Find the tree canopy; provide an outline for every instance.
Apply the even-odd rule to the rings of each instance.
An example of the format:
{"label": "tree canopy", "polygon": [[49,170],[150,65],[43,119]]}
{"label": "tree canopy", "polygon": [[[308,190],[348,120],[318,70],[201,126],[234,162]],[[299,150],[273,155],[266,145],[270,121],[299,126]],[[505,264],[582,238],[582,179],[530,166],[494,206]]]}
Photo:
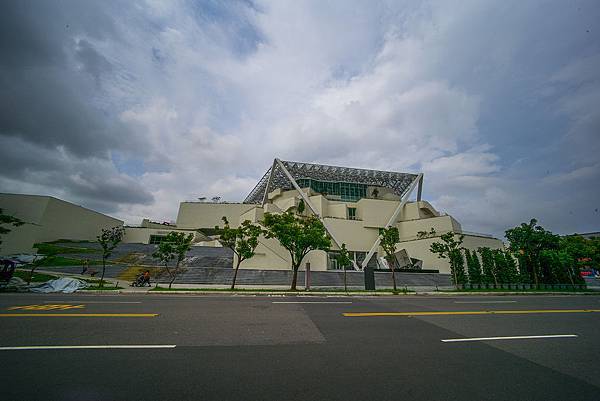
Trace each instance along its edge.
{"label": "tree canopy", "polygon": [[258,246],[259,242],[258,238],[264,232],[260,226],[252,224],[249,220],[245,220],[238,228],[232,228],[224,215],[222,218],[224,225],[219,240],[222,245],[232,250],[236,256],[237,260],[232,281],[231,289],[235,289],[235,284],[240,264],[245,260],[252,258],[255,254],[256,247]]}
{"label": "tree canopy", "polygon": [[3,209],[0,208],[0,246],[2,243],[1,235],[7,234],[12,231],[9,227],[17,227],[21,226],[26,223],[18,218],[8,214],[4,214]]}
{"label": "tree canopy", "polygon": [[545,250],[558,250],[560,241],[558,236],[538,225],[536,219],[531,219],[529,223],[523,223],[519,226],[506,230],[505,235],[509,243],[509,250],[519,257],[520,267],[528,272],[534,284],[538,285],[541,277],[544,282],[550,280],[550,274],[548,270],[541,271],[540,258],[541,252]]}
{"label": "tree canopy", "polygon": [[113,251],[122,240],[124,235],[125,229],[121,226],[117,226],[110,228],[104,228],[101,230],[101,234],[97,236],[97,239],[102,248],[102,261],[103,265],[101,278],[100,281],[100,287],[104,286],[103,285],[103,281],[105,273],[106,265],[106,259],[111,256]]}
{"label": "tree canopy", "polygon": [[[183,232],[169,232],[161,242],[153,254],[153,256],[161,261],[164,265],[166,270],[170,277],[169,286],[170,289],[177,276],[177,274],[181,272],[180,265],[187,253],[191,248],[194,237],[194,234],[187,234]],[[170,269],[168,262],[174,259],[176,262],[175,268]]]}
{"label": "tree canopy", "polygon": [[448,232],[440,236],[441,242],[433,242],[430,247],[430,251],[437,254],[440,259],[448,259],[454,284],[464,284],[466,280],[463,257],[461,252],[464,235],[457,235],[453,232]]}
{"label": "tree canopy", "polygon": [[329,250],[331,246],[331,241],[323,224],[316,216],[298,216],[290,211],[280,214],[265,213],[262,224],[266,229],[265,234],[266,238],[276,238],[279,242],[290,254],[293,273],[291,289],[295,291],[297,280],[297,272],[305,256],[312,250]]}
{"label": "tree canopy", "polygon": [[380,228],[379,231],[380,241],[380,245],[385,252],[386,258],[392,274],[393,292],[397,292],[397,287],[395,275],[395,270],[396,262],[395,258],[396,246],[400,239],[398,228],[394,226],[391,226],[386,228]]}

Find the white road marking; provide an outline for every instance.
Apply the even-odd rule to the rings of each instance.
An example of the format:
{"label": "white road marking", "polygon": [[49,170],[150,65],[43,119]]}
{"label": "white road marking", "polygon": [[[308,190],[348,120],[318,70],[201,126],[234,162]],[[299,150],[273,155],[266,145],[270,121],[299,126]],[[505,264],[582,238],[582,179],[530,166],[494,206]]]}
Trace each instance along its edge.
{"label": "white road marking", "polygon": [[460,304],[491,304],[510,303],[515,303],[518,301],[512,300],[504,300],[502,301],[456,301],[453,303]]}
{"label": "white road marking", "polygon": [[353,302],[349,301],[272,301],[273,304],[350,304]]}
{"label": "white road marking", "polygon": [[80,346],[72,345],[70,346],[64,345],[60,346],[28,346],[0,347],[0,351],[23,350],[43,350],[66,349],[160,349],[169,348],[171,349],[176,347],[176,345],[78,345]]}
{"label": "white road marking", "polygon": [[441,342],[461,342],[482,341],[505,340],[530,339],[558,338],[575,338],[579,335],[571,334],[560,334],[558,335],[541,335],[519,336],[495,337],[468,338],[448,339],[442,339]]}
{"label": "white road marking", "polygon": [[[78,301],[72,300],[66,300],[68,301],[63,301],[60,303],[74,303],[97,304],[140,304],[143,302],[139,301],[94,301],[76,300]],[[58,304],[57,301],[44,301],[44,303],[47,303]]]}

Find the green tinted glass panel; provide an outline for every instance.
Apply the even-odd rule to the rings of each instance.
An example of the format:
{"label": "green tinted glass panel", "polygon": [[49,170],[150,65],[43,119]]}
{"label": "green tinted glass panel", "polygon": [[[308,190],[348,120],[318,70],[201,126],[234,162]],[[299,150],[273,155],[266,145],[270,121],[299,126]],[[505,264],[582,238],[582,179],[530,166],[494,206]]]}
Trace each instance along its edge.
{"label": "green tinted glass panel", "polygon": [[320,181],[309,179],[298,179],[297,182],[301,188],[310,188],[316,192],[328,195],[340,196],[342,201],[357,201],[362,198],[366,197],[367,188],[367,184],[362,184],[342,182],[336,182]]}

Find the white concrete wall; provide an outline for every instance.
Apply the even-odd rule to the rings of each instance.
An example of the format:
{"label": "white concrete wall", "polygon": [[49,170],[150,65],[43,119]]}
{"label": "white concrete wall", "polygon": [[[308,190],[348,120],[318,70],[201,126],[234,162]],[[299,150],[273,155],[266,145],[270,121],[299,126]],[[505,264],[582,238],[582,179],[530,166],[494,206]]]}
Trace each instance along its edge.
{"label": "white concrete wall", "polygon": [[48,197],[14,194],[0,194],[0,208],[3,209],[3,213],[16,217],[29,224],[18,227],[4,226],[12,231],[11,232],[1,236],[2,242],[0,245],[0,255],[8,255],[18,253],[30,253],[41,228],[40,224],[49,199]]}
{"label": "white concrete wall", "polygon": [[159,229],[155,228],[139,227],[125,227],[125,233],[123,241],[125,243],[134,243],[149,244],[151,235],[166,235],[171,232],[182,232],[186,234],[194,234],[194,238],[196,239],[196,235],[197,233],[191,230],[179,230],[174,228],[170,229],[166,227]]}
{"label": "white concrete wall", "polygon": [[123,225],[122,221],[77,205],[51,197],[45,196],[14,194],[0,194],[0,206],[6,213],[16,216],[29,224],[14,228],[9,234],[2,237],[4,242],[0,246],[0,254],[28,253],[32,251],[33,243],[53,241],[61,239],[76,240],[96,240],[96,236],[100,234],[101,228],[109,228]]}
{"label": "white concrete wall", "polygon": [[378,235],[378,228],[364,228],[361,221],[353,220],[347,220],[331,218],[326,218],[325,221],[335,237],[341,244],[345,243],[348,250],[353,251],[368,251],[377,239]]}
{"label": "white concrete wall", "polygon": [[[285,270],[291,269],[291,258],[288,251],[280,245],[276,239],[267,239],[261,236],[259,245],[256,250],[255,256],[242,262],[239,268],[243,269]],[[311,251],[304,259],[300,269],[304,271],[304,266],[308,261],[311,265],[311,270],[317,271],[320,270],[327,270],[327,253],[323,251]],[[237,259],[234,254],[233,267],[237,263]]]}
{"label": "white concrete wall", "polygon": [[184,229],[213,228],[216,226],[223,226],[222,216],[226,216],[229,222],[232,227],[237,227],[239,223],[239,219],[240,215],[255,207],[256,205],[235,203],[213,203],[191,202],[182,202],[180,205],[176,222],[177,228]]}
{"label": "white concrete wall", "polygon": [[393,201],[370,199],[362,199],[357,202],[358,206],[357,211],[358,218],[361,219],[364,227],[368,227],[383,228],[388,222],[390,218],[398,206],[398,201]]}
{"label": "white concrete wall", "polygon": [[36,241],[41,242],[53,241],[58,239],[81,240],[88,240],[95,241],[101,230],[123,225],[123,221],[117,219],[77,205],[54,198],[50,198],[41,222],[43,228],[40,233]]}
{"label": "white concrete wall", "polygon": [[[334,236],[351,251],[368,252],[377,239],[379,229],[385,226],[399,204],[399,200],[385,200],[381,197],[393,199],[392,195],[381,191],[378,199],[362,199],[357,202],[344,202],[337,200],[329,200],[325,197],[307,190],[310,200],[321,215]],[[406,203],[396,224],[402,241],[396,249],[406,249],[411,257],[423,260],[423,267],[449,273],[448,261],[439,259],[429,251],[431,243],[439,240],[440,235],[450,231],[461,232],[461,225],[451,216],[439,214],[427,201]],[[220,216],[227,215],[231,225],[247,220],[257,223],[261,221],[265,212],[278,213],[296,204],[299,195],[297,190],[284,191],[276,190],[269,194],[270,203],[263,205],[217,204],[183,202],[181,206],[177,221],[178,226],[204,224],[206,228],[221,224]],[[275,239],[261,238],[255,257],[242,263],[241,268],[253,269],[288,269],[291,265],[289,254]],[[496,239],[465,235],[464,246],[470,249],[475,249],[481,246],[496,248],[502,247],[502,242]],[[312,270],[327,270],[327,253],[322,251],[314,251],[309,254],[304,262],[310,261]],[[417,240],[417,234],[420,230],[429,232],[433,228],[437,231],[437,238]],[[347,220],[347,207],[357,207],[356,220]],[[378,253],[384,253],[379,248]]]}
{"label": "white concrete wall", "polygon": [[460,231],[460,228],[455,220],[450,216],[441,216],[436,217],[414,220],[399,221],[396,225],[399,231],[400,237],[403,240],[409,240],[418,239],[416,234],[420,231],[424,231],[428,232],[433,228],[439,236],[440,235],[451,231],[455,232]]}
{"label": "white concrete wall", "polygon": [[[397,250],[405,249],[408,253],[410,257],[423,260],[423,269],[437,269],[442,273],[451,273],[448,259],[439,259],[438,256],[430,251],[430,247],[433,242],[440,242],[439,236],[436,237],[419,240],[413,240],[401,242],[396,247]],[[465,235],[463,241],[463,247],[472,251],[476,250],[480,247],[488,247],[492,249],[503,249],[503,243],[499,239],[475,236],[469,235]],[[383,251],[380,249],[381,255],[383,255]],[[466,271],[466,263],[465,268]]]}

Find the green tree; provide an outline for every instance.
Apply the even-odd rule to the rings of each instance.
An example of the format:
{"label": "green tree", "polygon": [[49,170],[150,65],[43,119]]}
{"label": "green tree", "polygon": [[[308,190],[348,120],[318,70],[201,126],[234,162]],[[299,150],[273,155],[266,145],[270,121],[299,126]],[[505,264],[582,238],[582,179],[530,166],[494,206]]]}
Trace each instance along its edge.
{"label": "green tree", "polygon": [[483,282],[487,284],[498,284],[498,279],[496,273],[496,268],[494,262],[494,257],[493,253],[491,249],[487,247],[481,247],[477,249],[481,256],[481,261],[483,277]]}
{"label": "green tree", "polygon": [[263,225],[266,229],[265,234],[266,238],[276,238],[279,242],[290,254],[293,273],[291,286],[291,290],[296,290],[297,282],[297,273],[304,258],[311,250],[321,250],[328,251],[331,246],[331,241],[322,222],[315,216],[302,217],[298,216],[291,212],[287,212],[280,214],[264,213]]}
{"label": "green tree", "polygon": [[[531,276],[527,268],[527,263],[524,256],[521,254],[516,254],[515,257],[518,263],[519,273],[519,282],[526,284],[532,283],[531,282]],[[512,253],[510,250],[508,251]]]}
{"label": "green tree", "polygon": [[7,234],[12,231],[9,227],[17,227],[21,226],[26,223],[18,218],[8,214],[4,214],[3,209],[0,208],[0,245],[2,244],[2,238],[1,236]]}
{"label": "green tree", "polygon": [[470,284],[481,284],[481,268],[479,260],[476,251],[471,252],[467,249],[465,249],[465,255],[467,263],[467,268],[469,279]]}
{"label": "green tree", "polygon": [[508,267],[502,250],[494,249],[492,253],[494,260],[494,273],[499,283],[508,283],[509,281]]}
{"label": "green tree", "polygon": [[451,250],[450,255],[451,266],[454,266],[453,269],[456,273],[456,278],[459,284],[467,284],[467,277],[465,273],[464,258],[462,253],[460,249],[456,250]]}
{"label": "green tree", "polygon": [[173,247],[174,258],[176,263],[173,276],[169,284],[169,289],[175,280],[176,275],[181,272],[180,269],[180,265],[187,253],[191,248],[194,238],[194,234],[186,234],[182,232],[171,232],[166,236],[166,240],[171,242]]}
{"label": "green tree", "polygon": [[396,293],[397,291],[397,287],[395,275],[395,270],[396,262],[395,258],[396,246],[400,239],[398,228],[393,226],[385,228],[379,228],[380,241],[380,245],[384,251],[389,266],[391,271],[393,286],[393,292]]}
{"label": "green tree", "polygon": [[506,264],[507,274],[508,283],[515,283],[519,282],[519,272],[517,268],[517,265],[515,260],[510,252],[505,250],[503,252]]}
{"label": "green tree", "polygon": [[[191,248],[195,234],[186,234],[182,232],[169,232],[158,246],[156,251],[152,255],[166,265],[165,268],[170,277],[169,286],[170,289],[178,274],[181,273],[180,265],[187,253]],[[173,269],[169,268],[168,262],[174,259],[176,263]]]}
{"label": "green tree", "polygon": [[344,289],[347,293],[347,275],[346,270],[347,268],[351,263],[352,262],[350,258],[349,253],[346,247],[345,243],[343,243],[341,247],[340,252],[336,255],[336,259],[339,267],[340,265],[343,269],[343,273]]}
{"label": "green tree", "polygon": [[531,276],[536,287],[539,285],[540,279],[551,275],[550,270],[540,270],[540,253],[544,250],[559,249],[559,236],[558,236],[538,225],[536,219],[532,219],[529,223],[523,223],[519,226],[506,230],[505,236],[509,242],[509,248],[512,252],[521,256],[520,260]]}
{"label": "green tree", "polygon": [[305,211],[305,203],[303,199],[300,199],[297,208],[297,214],[299,215],[303,215]]}
{"label": "green tree", "polygon": [[122,226],[116,226],[109,229],[102,229],[101,234],[97,236],[97,239],[102,248],[102,272],[99,286],[103,288],[106,265],[106,261],[108,257],[110,257],[113,251],[118,245],[122,241],[125,230]]}
{"label": "green tree", "polygon": [[455,285],[466,283],[466,277],[464,267],[463,257],[461,252],[464,235],[457,235],[453,232],[449,232],[440,236],[441,242],[433,242],[430,247],[430,252],[437,254],[439,259],[448,259],[450,265],[453,281]]}
{"label": "green tree", "polygon": [[570,235],[559,238],[559,247],[560,251],[566,253],[572,258],[571,265],[573,272],[578,273],[580,269],[592,268],[596,269],[600,269],[600,238],[587,239],[579,235]]}
{"label": "green tree", "polygon": [[[160,263],[164,266],[164,270],[169,276],[170,279],[172,276],[169,266],[169,262],[174,258],[174,253],[172,243],[168,242],[163,239],[158,245],[156,249],[152,255],[154,258],[158,259]],[[156,280],[156,286],[158,286],[158,280]]]}
{"label": "green tree", "polygon": [[435,237],[437,234],[436,230],[433,227],[429,230],[431,231],[418,231],[417,234],[417,239],[424,239],[428,238]]}
{"label": "green tree", "polygon": [[259,243],[258,238],[263,232],[260,226],[252,224],[249,220],[245,220],[238,228],[231,228],[227,219],[224,215],[222,218],[224,225],[219,241],[223,246],[231,249],[234,253],[237,260],[232,280],[231,290],[235,289],[236,280],[240,264],[245,260],[251,258],[255,255],[255,251]]}
{"label": "green tree", "polygon": [[41,264],[44,259],[45,258],[54,257],[57,253],[56,249],[53,251],[49,252],[45,255],[40,258],[39,255],[35,255],[31,263],[29,264],[30,270],[27,282],[28,286],[30,284],[33,278],[33,275],[35,271]]}

